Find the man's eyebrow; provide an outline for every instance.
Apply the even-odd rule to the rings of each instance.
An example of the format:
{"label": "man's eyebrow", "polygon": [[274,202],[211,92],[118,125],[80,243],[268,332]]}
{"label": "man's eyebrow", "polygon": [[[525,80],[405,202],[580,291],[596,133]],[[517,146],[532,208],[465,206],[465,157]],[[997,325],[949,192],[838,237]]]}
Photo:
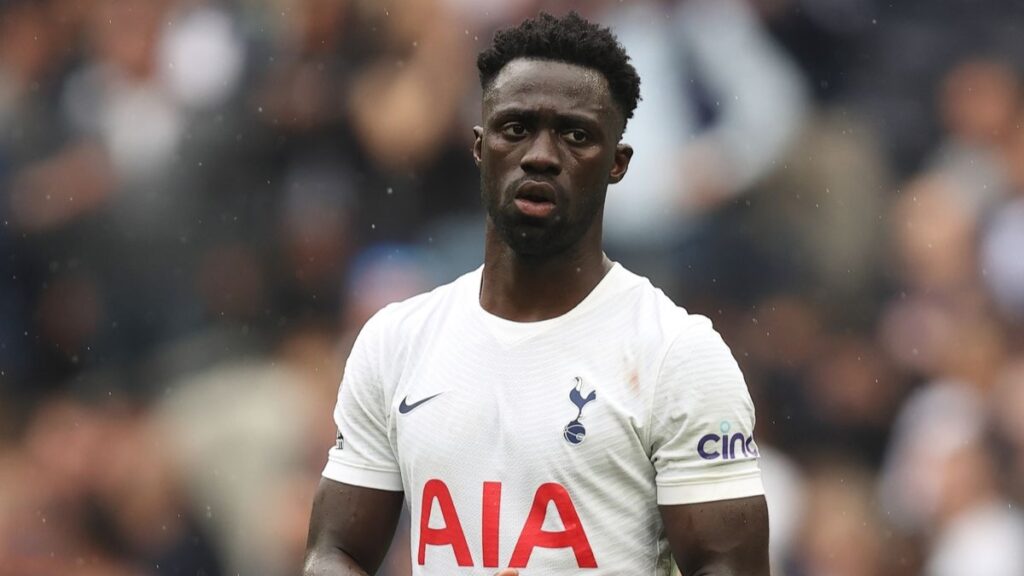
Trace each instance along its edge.
{"label": "man's eyebrow", "polygon": [[533,117],[537,115],[536,111],[518,107],[505,107],[492,111],[490,118],[493,120],[498,120],[513,117]]}
{"label": "man's eyebrow", "polygon": [[[535,119],[543,114],[536,110],[513,106],[499,108],[491,113],[491,121],[499,121],[511,118],[518,118]],[[556,114],[556,120],[561,123],[572,124],[595,125],[600,125],[600,119],[595,116],[574,112],[563,112]]]}

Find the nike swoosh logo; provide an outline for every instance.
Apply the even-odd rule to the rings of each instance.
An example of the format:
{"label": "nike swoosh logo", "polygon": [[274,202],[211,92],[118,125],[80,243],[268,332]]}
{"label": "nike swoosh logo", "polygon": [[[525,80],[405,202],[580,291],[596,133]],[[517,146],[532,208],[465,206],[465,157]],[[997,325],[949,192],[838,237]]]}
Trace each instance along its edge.
{"label": "nike swoosh logo", "polygon": [[421,405],[435,398],[443,393],[443,392],[427,397],[410,404],[407,403],[407,397],[403,398],[398,409],[401,414],[406,414],[410,412]]}

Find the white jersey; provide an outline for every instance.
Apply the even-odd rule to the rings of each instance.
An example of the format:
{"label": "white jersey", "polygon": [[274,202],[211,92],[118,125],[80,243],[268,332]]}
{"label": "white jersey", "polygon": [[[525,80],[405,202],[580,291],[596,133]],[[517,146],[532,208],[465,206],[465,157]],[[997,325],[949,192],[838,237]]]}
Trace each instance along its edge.
{"label": "white jersey", "polygon": [[755,496],[763,493],[753,435],[754,411],[744,380],[732,355],[707,318],[686,313],[644,279],[616,264],[581,303],[560,318],[519,324],[489,314],[478,304],[482,268],[467,274],[452,283],[380,311],[364,326],[349,357],[334,414],[340,435],[322,475],[332,480],[377,489],[403,491],[410,508],[413,574],[426,575],[492,575],[501,567],[521,568],[526,575],[586,573],[669,575],[672,561],[657,506]]}

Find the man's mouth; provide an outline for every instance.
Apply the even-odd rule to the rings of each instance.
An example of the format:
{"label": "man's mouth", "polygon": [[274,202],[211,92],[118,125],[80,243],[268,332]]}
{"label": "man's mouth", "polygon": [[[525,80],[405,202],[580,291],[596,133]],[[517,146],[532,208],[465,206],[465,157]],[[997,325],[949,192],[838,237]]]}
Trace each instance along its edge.
{"label": "man's mouth", "polygon": [[551,215],[556,207],[556,195],[554,187],[546,182],[534,181],[526,181],[518,187],[514,200],[515,204],[523,215],[534,218],[545,218]]}

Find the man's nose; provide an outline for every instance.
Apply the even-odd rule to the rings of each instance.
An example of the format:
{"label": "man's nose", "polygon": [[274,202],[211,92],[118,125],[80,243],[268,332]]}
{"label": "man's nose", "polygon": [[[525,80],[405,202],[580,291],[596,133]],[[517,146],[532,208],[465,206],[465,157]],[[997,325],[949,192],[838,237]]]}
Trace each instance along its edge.
{"label": "man's nose", "polygon": [[558,175],[561,170],[561,159],[557,140],[558,136],[551,130],[542,130],[529,142],[528,147],[521,160],[521,169],[527,173],[536,173],[552,175]]}

